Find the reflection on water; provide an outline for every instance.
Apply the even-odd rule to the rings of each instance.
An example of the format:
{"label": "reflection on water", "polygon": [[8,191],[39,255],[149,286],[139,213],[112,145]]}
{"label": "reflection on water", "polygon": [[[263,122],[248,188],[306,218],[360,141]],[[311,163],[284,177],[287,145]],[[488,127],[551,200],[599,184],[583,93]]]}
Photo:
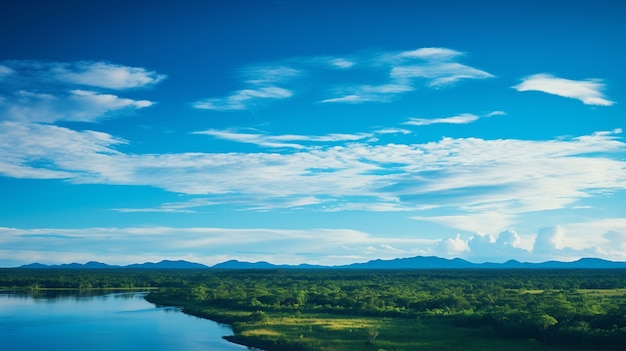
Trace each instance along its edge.
{"label": "reflection on water", "polygon": [[52,350],[125,350],[178,351],[182,350],[241,351],[247,348],[224,341],[221,336],[232,334],[228,327],[214,322],[186,315],[174,307],[157,307],[143,299],[146,292],[126,292],[42,290],[30,293],[0,292],[0,338],[3,350],[21,351]]}

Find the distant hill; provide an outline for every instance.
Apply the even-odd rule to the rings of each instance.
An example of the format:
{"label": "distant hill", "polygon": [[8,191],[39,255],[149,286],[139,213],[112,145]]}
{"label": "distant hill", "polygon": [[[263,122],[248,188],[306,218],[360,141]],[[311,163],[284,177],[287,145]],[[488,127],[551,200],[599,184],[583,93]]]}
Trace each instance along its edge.
{"label": "distant hill", "polygon": [[133,264],[125,266],[125,268],[155,269],[197,269],[210,268],[203,264],[191,262],[186,261],[182,260],[173,261],[169,260],[163,260],[157,263],[148,262],[141,264]]}
{"label": "distant hill", "polygon": [[275,265],[264,261],[255,263],[232,260],[214,265],[212,268],[227,269],[482,269],[600,269],[612,269],[617,268],[626,269],[626,262],[617,262],[594,258],[584,258],[571,262],[550,261],[539,263],[520,262],[515,260],[510,260],[503,263],[473,263],[463,259],[458,258],[450,259],[432,256],[415,256],[417,257],[401,258],[386,260],[377,259],[362,263],[355,263],[346,265],[334,266],[306,265],[308,264],[294,265]]}
{"label": "distant hill", "polygon": [[47,265],[36,263],[21,266],[20,268],[35,269],[91,269],[122,268],[145,269],[199,269],[210,268],[207,266],[202,264],[180,260],[176,261],[164,260],[156,263],[148,262],[140,264],[133,264],[125,266],[109,265],[104,263],[92,261],[84,264],[75,263],[55,265]]}
{"label": "distant hill", "polygon": [[515,260],[510,260],[503,263],[473,263],[460,258],[450,259],[432,256],[417,256],[406,258],[400,258],[389,260],[376,259],[367,262],[336,266],[328,266],[304,264],[296,265],[277,265],[263,261],[254,263],[235,260],[226,261],[210,267],[202,264],[181,260],[175,261],[165,260],[155,263],[149,262],[124,266],[109,265],[104,263],[92,261],[84,264],[75,263],[56,265],[47,265],[36,263],[21,266],[20,268],[35,269],[93,269],[116,268],[149,269],[272,269],[626,269],[626,262],[617,262],[596,258],[582,258],[573,262],[550,261],[539,263],[520,262]]}

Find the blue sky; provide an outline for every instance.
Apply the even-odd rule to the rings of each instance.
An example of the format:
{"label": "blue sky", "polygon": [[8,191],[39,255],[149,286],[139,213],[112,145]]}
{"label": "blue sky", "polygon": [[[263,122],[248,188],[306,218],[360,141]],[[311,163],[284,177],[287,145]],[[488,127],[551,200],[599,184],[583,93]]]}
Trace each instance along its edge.
{"label": "blue sky", "polygon": [[100,261],[117,265],[174,258],[213,264],[230,259],[331,265],[421,255],[460,257],[476,262],[571,260],[586,256],[626,261],[626,142],[624,138],[626,90],[626,4],[621,1],[186,1],[174,3],[167,1],[26,1],[5,1],[0,18],[0,267],[36,262],[49,263]]}

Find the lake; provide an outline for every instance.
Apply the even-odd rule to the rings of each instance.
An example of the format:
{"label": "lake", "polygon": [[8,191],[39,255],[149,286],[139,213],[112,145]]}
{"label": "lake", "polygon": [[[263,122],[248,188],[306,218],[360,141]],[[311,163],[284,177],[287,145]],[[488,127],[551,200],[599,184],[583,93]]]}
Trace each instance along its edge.
{"label": "lake", "polygon": [[233,334],[228,326],[184,314],[176,307],[158,307],[144,300],[145,293],[133,292],[108,293],[99,295],[92,293],[41,291],[37,294],[0,292],[0,348],[7,351],[68,350],[111,350],[122,351],[126,350],[177,351],[191,350],[236,351],[248,350],[248,348],[228,342],[221,337]]}

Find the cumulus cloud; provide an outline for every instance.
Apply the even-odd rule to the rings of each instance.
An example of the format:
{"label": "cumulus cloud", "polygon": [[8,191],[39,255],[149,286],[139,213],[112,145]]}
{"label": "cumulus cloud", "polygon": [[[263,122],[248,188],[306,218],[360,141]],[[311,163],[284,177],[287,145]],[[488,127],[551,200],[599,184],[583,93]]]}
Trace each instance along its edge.
{"label": "cumulus cloud", "polygon": [[588,105],[612,106],[614,102],[607,99],[603,93],[604,85],[601,80],[595,79],[590,79],[579,81],[561,78],[548,74],[543,73],[530,76],[523,79],[522,83],[512,87],[519,91],[539,91],[563,97],[571,98],[579,100]]}
{"label": "cumulus cloud", "polygon": [[533,248],[533,252],[536,254],[548,253],[550,254],[557,250],[563,249],[564,247],[563,243],[564,239],[564,235],[565,231],[561,226],[556,226],[554,227],[548,227],[540,228],[537,233]]}
{"label": "cumulus cloud", "polygon": [[465,241],[460,238],[460,234],[456,234],[458,235],[454,238],[448,238],[440,241],[436,248],[436,251],[445,257],[459,257],[464,255],[464,253],[470,249],[466,241]]}

